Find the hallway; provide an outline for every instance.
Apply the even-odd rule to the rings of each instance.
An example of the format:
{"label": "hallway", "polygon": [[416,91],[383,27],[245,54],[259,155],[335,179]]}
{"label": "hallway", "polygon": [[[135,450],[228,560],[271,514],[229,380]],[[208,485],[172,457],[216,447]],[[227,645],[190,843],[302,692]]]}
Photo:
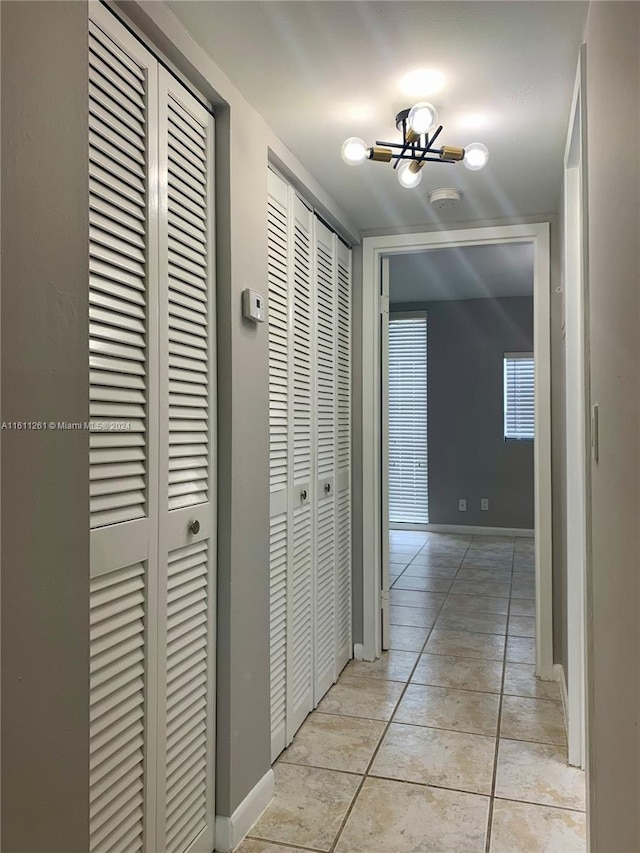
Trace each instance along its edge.
{"label": "hallway", "polygon": [[238,851],[242,853],[286,853],[293,850],[345,853],[442,853],[446,851],[472,853],[577,853],[586,849],[584,773],[566,766],[566,735],[558,685],[534,680],[534,574],[533,539],[392,531],[390,535],[391,597],[391,648],[375,663],[351,661],[336,684],[302,726],[295,739],[275,765],[276,796]]}

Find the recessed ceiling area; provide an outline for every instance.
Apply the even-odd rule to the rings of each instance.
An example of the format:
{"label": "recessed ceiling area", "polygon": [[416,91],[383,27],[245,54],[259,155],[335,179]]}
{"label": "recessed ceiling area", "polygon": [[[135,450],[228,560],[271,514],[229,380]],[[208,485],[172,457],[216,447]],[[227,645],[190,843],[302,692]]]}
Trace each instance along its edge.
{"label": "recessed ceiling area", "polygon": [[[558,209],[564,147],[578,55],[588,4],[583,2],[539,2],[515,0],[500,2],[455,2],[291,0],[214,0],[171,0],[169,6],[293,153],[363,233],[381,233],[394,229],[490,219],[510,219],[552,213]],[[344,164],[339,152],[345,138],[357,135],[371,145],[377,140],[394,141],[399,135],[394,124],[394,115],[419,97],[403,95],[399,86],[404,75],[417,69],[426,69],[442,74],[441,90],[426,98],[434,103],[444,128],[438,144],[463,147],[476,140],[487,145],[491,158],[482,172],[469,172],[460,164],[426,163],[422,182],[416,190],[400,187],[391,164],[368,162],[356,167]],[[428,205],[427,192],[442,185],[463,191],[463,202],[456,208],[437,210]]]}
{"label": "recessed ceiling area", "polygon": [[533,296],[534,245],[529,242],[448,248],[390,256],[389,262],[389,300],[393,305],[436,301],[525,296]]}

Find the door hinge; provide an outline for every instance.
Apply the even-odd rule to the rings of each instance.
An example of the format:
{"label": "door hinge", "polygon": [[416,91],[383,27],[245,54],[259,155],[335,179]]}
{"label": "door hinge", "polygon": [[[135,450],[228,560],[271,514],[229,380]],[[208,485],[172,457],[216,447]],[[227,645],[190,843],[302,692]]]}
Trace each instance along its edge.
{"label": "door hinge", "polygon": [[599,463],[599,407],[597,403],[592,407],[591,430],[591,435],[592,455],[595,463]]}
{"label": "door hinge", "polygon": [[388,295],[380,295],[380,314],[389,314],[389,299]]}
{"label": "door hinge", "polygon": [[382,610],[386,610],[389,606],[390,600],[389,590],[381,590],[381,604]]}

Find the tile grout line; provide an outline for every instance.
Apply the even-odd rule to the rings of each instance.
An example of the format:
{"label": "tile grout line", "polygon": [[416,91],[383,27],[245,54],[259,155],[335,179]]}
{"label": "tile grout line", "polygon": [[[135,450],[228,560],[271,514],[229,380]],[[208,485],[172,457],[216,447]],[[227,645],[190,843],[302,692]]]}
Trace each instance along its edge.
{"label": "tile grout line", "polygon": [[586,810],[575,808],[569,806],[537,802],[532,800],[518,800],[507,797],[496,797],[498,800],[519,805],[523,804],[530,805],[540,808],[544,808],[584,815],[586,814]]}
{"label": "tile grout line", "polygon": [[[402,572],[390,583],[389,588],[394,588],[395,583],[404,575],[406,571],[413,563],[416,558],[423,552],[430,540],[427,538],[423,544],[413,556],[409,562],[404,566]],[[461,564],[461,560],[454,576],[455,577],[460,569]],[[469,547],[468,545],[462,560],[464,558]],[[427,534],[428,538],[432,534]],[[421,591],[419,590],[409,590],[412,591]],[[444,566],[441,568],[450,568]]]}
{"label": "tile grout line", "polygon": [[[362,776],[362,780],[355,793],[347,810],[332,844],[329,853],[334,853],[340,840],[347,823],[359,798],[361,792],[367,779],[370,778],[369,774],[388,731],[410,684],[416,669],[433,630],[433,625],[428,631],[427,636],[421,648],[418,653],[418,657],[412,668],[404,687],[395,704],[388,720]],[[446,596],[438,609],[434,625],[446,600]],[[459,566],[456,572],[456,577],[460,568]],[[463,557],[460,562],[462,564]]]}
{"label": "tile grout line", "polygon": [[[394,724],[420,729],[424,729],[472,735],[476,737],[495,739],[495,735],[460,728],[450,729],[443,726],[429,725],[393,720]],[[530,740],[523,738],[503,737],[500,739],[523,744],[535,744],[546,746],[563,747],[563,743],[546,740]],[[327,716],[338,716],[356,720],[384,723],[385,729],[381,737],[386,733],[387,724],[391,721],[359,716],[343,713],[339,714],[331,712],[315,712]],[[361,772],[321,766],[279,759],[284,764],[306,767],[313,767],[351,775],[362,775]],[[486,696],[498,696],[501,694],[482,691],[467,690],[466,692],[479,692]],[[424,685],[418,682],[411,682],[411,686],[441,687],[438,685]],[[506,698],[533,698],[524,696],[512,696],[506,693]],[[444,690],[456,690],[459,688],[440,688]],[[395,683],[408,683],[395,681]]]}
{"label": "tile grout line", "polygon": [[490,795],[485,848],[485,853],[490,853],[491,847],[491,839],[493,827],[493,821],[499,754],[504,694],[504,688],[506,673],[509,622],[511,610],[511,594],[513,587],[513,567],[515,559],[515,539],[514,541],[514,550],[512,558],[512,563],[510,589],[509,602],[507,608],[507,632],[505,639],[500,696],[499,700],[495,747],[491,791]]}
{"label": "tile grout line", "polygon": [[275,842],[249,834],[245,836],[245,840],[264,842],[270,845],[274,844],[295,851],[304,851],[304,853],[328,853],[318,848],[307,847],[299,844],[291,844],[288,842],[279,841]]}

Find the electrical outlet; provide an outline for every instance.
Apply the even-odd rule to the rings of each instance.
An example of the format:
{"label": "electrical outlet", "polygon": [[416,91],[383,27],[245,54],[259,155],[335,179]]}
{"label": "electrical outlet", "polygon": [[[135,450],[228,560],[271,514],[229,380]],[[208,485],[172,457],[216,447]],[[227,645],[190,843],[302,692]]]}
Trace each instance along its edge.
{"label": "electrical outlet", "polygon": [[481,498],[481,510],[486,511],[490,510],[489,509],[489,499],[487,498]]}
{"label": "electrical outlet", "polygon": [[467,503],[466,499],[459,499],[458,506],[459,511],[466,511],[467,509]]}

